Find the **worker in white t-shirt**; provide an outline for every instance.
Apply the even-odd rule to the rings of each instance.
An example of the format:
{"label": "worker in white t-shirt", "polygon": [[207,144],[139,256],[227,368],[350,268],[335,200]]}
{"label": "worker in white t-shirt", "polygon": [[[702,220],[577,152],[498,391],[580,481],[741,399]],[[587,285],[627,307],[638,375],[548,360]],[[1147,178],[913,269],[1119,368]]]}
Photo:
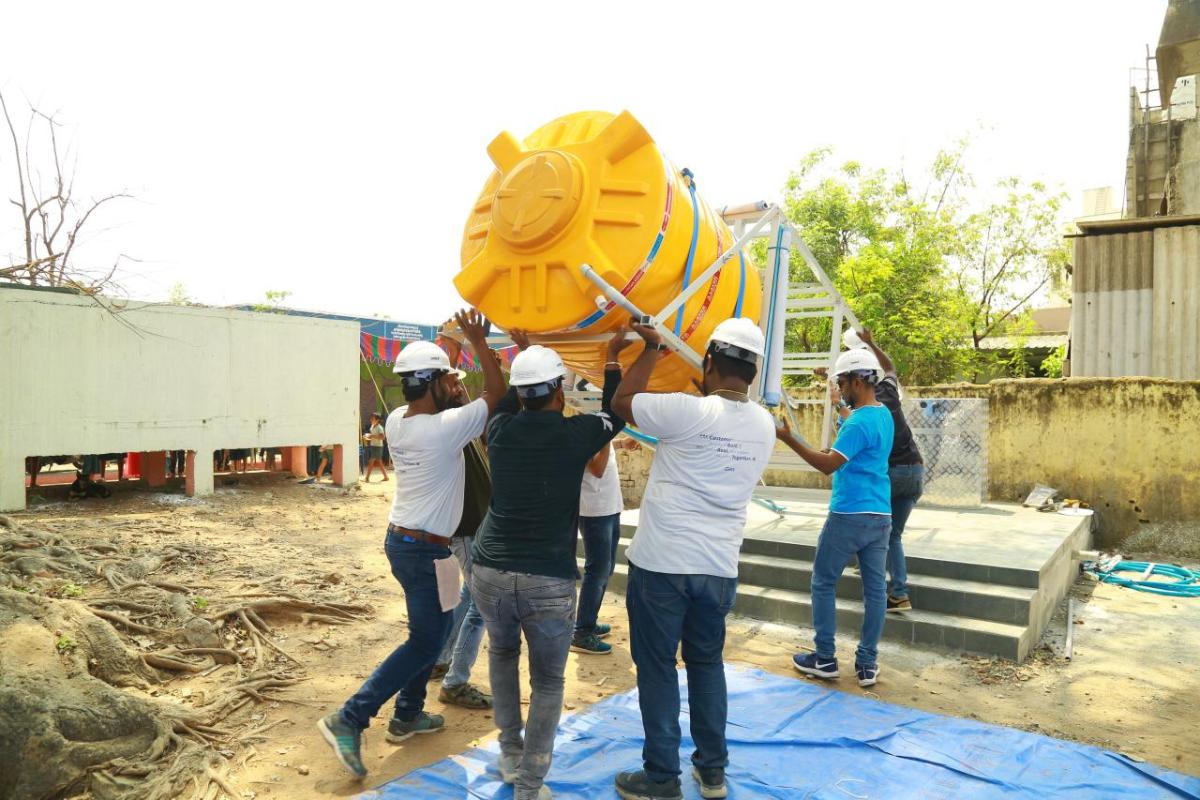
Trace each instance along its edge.
{"label": "worker in white t-shirt", "polygon": [[648,394],[643,391],[664,345],[654,329],[634,326],[647,346],[626,374],[613,403],[614,412],[658,441],[636,532],[627,553],[629,576],[626,598],[645,738],[644,769],[616,776],[617,792],[624,798],[648,800],[680,800],[680,698],[675,659],[681,642],[688,682],[691,735],[696,745],[692,771],[705,798],[725,798],[727,696],[723,664],[725,620],[734,603],[747,507],[775,446],[775,423],[768,412],[748,398],[764,349],[764,336],[751,319],[735,317],[718,324],[710,339],[703,362],[702,397],[685,394]]}
{"label": "worker in white t-shirt", "polygon": [[611,633],[611,626],[596,621],[608,581],[614,570],[620,535],[620,520],[623,504],[615,450],[610,442],[592,458],[584,472],[579,505],[579,528],[585,551],[584,577],[581,583],[574,634],[571,649],[580,653],[602,655],[610,654],[613,647],[602,639]]}
{"label": "worker in white t-shirt", "polygon": [[361,758],[361,735],[383,704],[396,695],[395,710],[388,726],[387,741],[397,743],[417,734],[434,732],[444,725],[444,717],[423,711],[428,678],[450,632],[459,591],[459,568],[448,547],[462,517],[465,481],[464,446],[482,434],[490,414],[507,391],[499,363],[488,351],[483,319],[476,310],[458,312],[455,318],[482,368],[485,388],[482,397],[465,405],[466,393],[445,352],[432,342],[413,342],[404,348],[393,370],[401,375],[407,406],[391,413],[386,421],[386,437],[392,456],[396,487],[384,548],[394,576],[402,586],[407,607],[409,635],[407,641],[391,653],[341,709],[319,720],[318,727],[343,766],[358,778],[367,774]]}

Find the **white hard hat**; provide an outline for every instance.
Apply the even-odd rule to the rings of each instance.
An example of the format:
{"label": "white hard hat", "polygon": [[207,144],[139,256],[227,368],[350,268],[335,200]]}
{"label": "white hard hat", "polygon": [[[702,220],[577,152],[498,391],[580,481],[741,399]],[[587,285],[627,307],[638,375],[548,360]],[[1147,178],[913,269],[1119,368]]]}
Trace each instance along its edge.
{"label": "white hard hat", "polygon": [[765,341],[762,331],[751,319],[743,317],[726,319],[716,326],[708,341],[708,346],[718,345],[717,350],[725,355],[754,363],[765,354]]}
{"label": "white hard hat", "polygon": [[427,341],[414,341],[404,347],[394,365],[393,373],[412,374],[414,379],[431,380],[441,373],[456,372],[462,378],[463,372],[452,369],[448,356],[438,345]]}
{"label": "white hard hat", "polygon": [[856,348],[842,352],[835,363],[833,377],[848,373],[862,371],[869,371],[875,373],[876,383],[884,378],[884,372],[876,355],[870,349]]}
{"label": "white hard hat", "polygon": [[[555,383],[565,377],[566,371],[561,358],[554,350],[540,345],[533,345],[518,353],[511,364],[510,384],[518,389],[518,393],[526,397],[532,397],[547,394],[555,388]],[[529,387],[530,391],[521,391],[521,387]]]}
{"label": "white hard hat", "polygon": [[853,328],[849,328],[842,334],[842,342],[847,349],[870,348],[860,337],[857,331]]}

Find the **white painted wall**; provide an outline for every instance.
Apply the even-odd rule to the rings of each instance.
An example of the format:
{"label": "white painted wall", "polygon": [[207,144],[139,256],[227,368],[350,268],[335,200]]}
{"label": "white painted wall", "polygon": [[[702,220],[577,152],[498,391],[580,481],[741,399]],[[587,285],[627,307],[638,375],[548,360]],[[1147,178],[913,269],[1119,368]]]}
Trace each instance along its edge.
{"label": "white painted wall", "polygon": [[26,456],[182,449],[196,451],[196,493],[212,492],[211,451],[223,448],[341,444],[345,451],[343,483],[358,480],[358,324],[262,313],[129,302],[115,314],[100,308],[94,300],[74,295],[0,287],[0,510],[25,507],[23,461]]}

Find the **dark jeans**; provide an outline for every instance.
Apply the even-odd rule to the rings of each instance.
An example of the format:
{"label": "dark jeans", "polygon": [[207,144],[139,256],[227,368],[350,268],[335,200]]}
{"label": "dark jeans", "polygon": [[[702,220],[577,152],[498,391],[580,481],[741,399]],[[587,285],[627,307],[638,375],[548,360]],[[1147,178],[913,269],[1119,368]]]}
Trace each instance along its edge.
{"label": "dark jeans", "polygon": [[680,776],[680,697],[675,657],[681,641],[688,682],[690,730],[696,748],[691,762],[702,768],[726,767],[728,761],[725,732],[727,716],[727,694],[723,661],[726,617],[734,603],[738,580],[713,576],[665,574],[640,569],[630,564],[627,607],[630,624],[632,657],[637,668],[638,695],[645,734],[643,760],[648,779],[659,782],[672,780]]}
{"label": "dark jeans", "polygon": [[614,571],[620,535],[620,513],[598,517],[579,517],[579,524],[585,551],[585,563],[584,574],[579,594],[578,609],[574,633],[577,638],[594,633],[598,614],[610,577]]}
{"label": "dark jeans", "polygon": [[[502,571],[475,563],[472,570],[472,595],[485,623],[489,641],[489,665],[495,722],[500,731],[499,741],[503,754],[522,756],[514,797],[518,800],[536,798],[551,764],[553,743],[563,704],[565,668],[569,651],[575,614],[575,580]],[[522,632],[528,644],[531,694],[524,738],[522,734],[521,686],[519,664]]]}
{"label": "dark jeans", "polygon": [[434,561],[451,557],[449,549],[442,546],[406,540],[400,536],[388,534],[385,541],[385,550],[394,576],[403,588],[407,609],[409,632],[408,639],[391,653],[343,707],[341,713],[345,722],[360,729],[366,729],[383,704],[396,694],[395,717],[409,722],[422,712],[428,679],[440,651],[449,634],[454,614],[441,611]]}
{"label": "dark jeans", "polygon": [[890,468],[892,521],[887,559],[887,568],[890,579],[888,587],[889,595],[897,599],[904,599],[908,597],[906,562],[902,542],[902,537],[908,518],[923,492],[924,466],[920,464],[914,465],[898,465]]}
{"label": "dark jeans", "polygon": [[169,474],[183,476],[186,462],[184,450],[175,450],[169,451],[167,461],[167,471]]}

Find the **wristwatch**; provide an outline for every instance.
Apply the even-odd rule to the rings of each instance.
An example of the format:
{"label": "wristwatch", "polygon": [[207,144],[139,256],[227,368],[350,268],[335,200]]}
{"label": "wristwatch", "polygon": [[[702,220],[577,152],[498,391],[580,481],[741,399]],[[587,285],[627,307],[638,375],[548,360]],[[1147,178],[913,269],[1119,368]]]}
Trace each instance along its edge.
{"label": "wristwatch", "polygon": [[660,342],[653,344],[647,344],[645,348],[649,350],[660,351],[664,351],[670,349],[666,343],[660,341]]}

